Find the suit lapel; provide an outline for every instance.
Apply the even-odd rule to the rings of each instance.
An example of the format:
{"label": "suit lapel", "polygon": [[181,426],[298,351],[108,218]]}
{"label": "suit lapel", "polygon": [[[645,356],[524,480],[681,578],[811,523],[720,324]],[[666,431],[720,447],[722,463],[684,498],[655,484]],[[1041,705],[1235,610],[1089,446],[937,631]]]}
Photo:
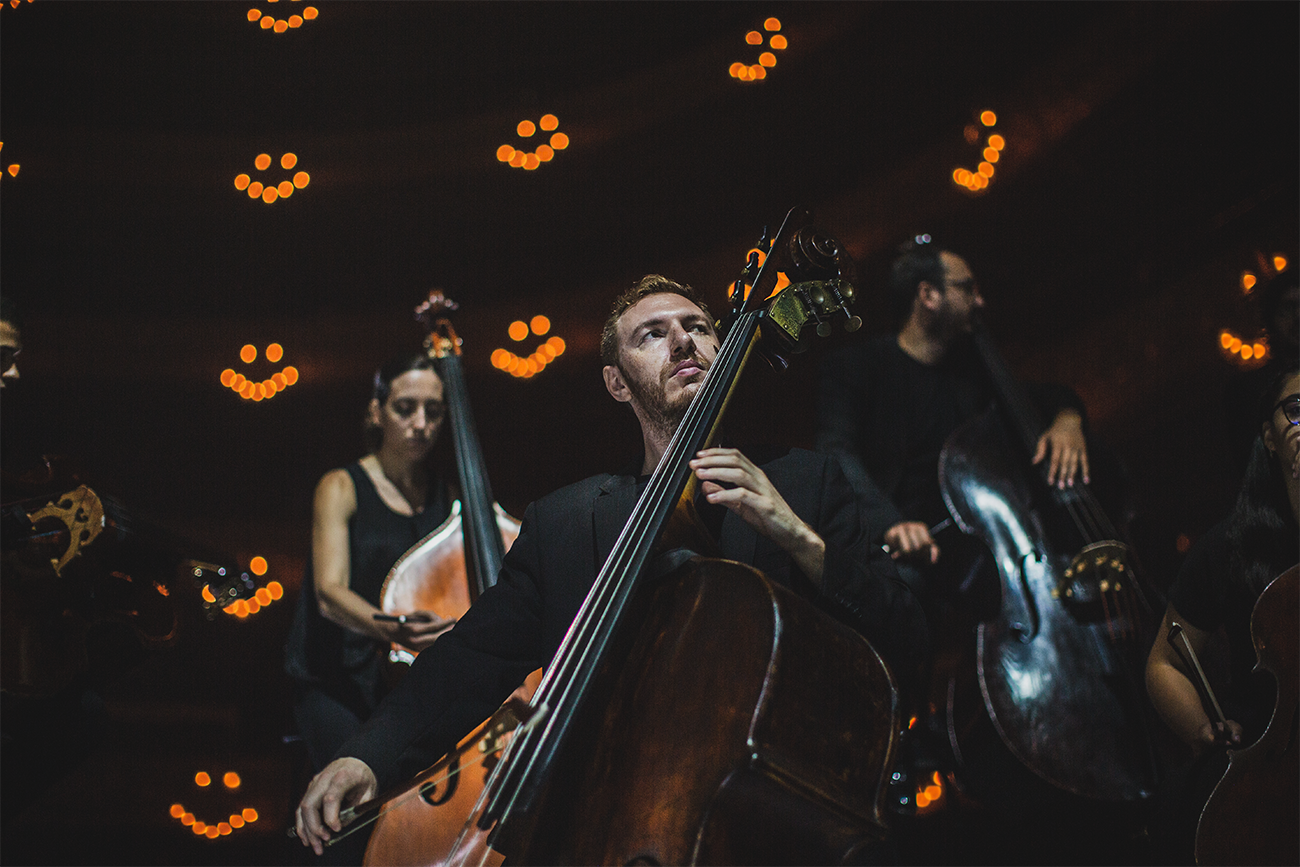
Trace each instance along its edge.
{"label": "suit lapel", "polygon": [[595,561],[598,569],[602,567],[623,529],[636,503],[637,489],[634,477],[625,475],[612,476],[601,486],[593,504],[593,536],[595,548]]}

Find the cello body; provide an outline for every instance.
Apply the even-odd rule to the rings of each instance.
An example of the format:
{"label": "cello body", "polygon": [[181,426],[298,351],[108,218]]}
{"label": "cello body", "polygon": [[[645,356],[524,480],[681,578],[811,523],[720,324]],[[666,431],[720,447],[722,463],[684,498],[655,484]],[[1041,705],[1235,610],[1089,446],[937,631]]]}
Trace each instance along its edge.
{"label": "cello body", "polygon": [[[470,585],[468,581],[464,539],[464,524],[461,500],[455,500],[447,520],[406,552],[392,567],[381,588],[379,606],[385,613],[399,614],[420,610],[431,611],[444,618],[457,619],[467,611],[472,601]],[[507,550],[519,533],[520,522],[506,513],[499,505],[494,503],[492,513],[503,544]],[[415,656],[395,643],[390,652],[390,661],[408,665]]]}
{"label": "cello body", "polygon": [[[1091,545],[1077,558],[1073,541],[1056,542],[1050,516],[1045,516],[1026,459],[1011,448],[997,412],[990,411],[953,432],[940,457],[940,487],[959,528],[980,538],[991,552],[1000,583],[1001,603],[997,616],[978,624],[973,655],[948,683],[948,733],[963,785],[982,796],[1023,811],[1052,810],[1065,803],[1119,808],[1145,803],[1156,791],[1157,773],[1144,713],[1140,660],[1145,648],[1140,607],[1132,603],[1122,584],[1132,581],[1109,542]],[[1080,560],[1098,568],[1102,575],[1076,575]]]}
{"label": "cello body", "polygon": [[1300,743],[1298,737],[1300,714],[1300,565],[1292,567],[1264,588],[1251,615],[1251,632],[1258,659],[1258,668],[1274,674],[1278,689],[1275,710],[1266,730],[1253,745],[1229,752],[1229,766],[1203,809],[1196,833],[1195,856],[1198,865],[1293,865],[1300,862]]}
{"label": "cello body", "polygon": [[529,864],[783,864],[838,863],[885,836],[884,785],[894,758],[900,711],[891,675],[880,657],[863,638],[748,566],[729,561],[693,559],[645,593],[645,618],[612,656],[632,661],[615,674],[608,670],[585,708],[533,824],[514,860]]}

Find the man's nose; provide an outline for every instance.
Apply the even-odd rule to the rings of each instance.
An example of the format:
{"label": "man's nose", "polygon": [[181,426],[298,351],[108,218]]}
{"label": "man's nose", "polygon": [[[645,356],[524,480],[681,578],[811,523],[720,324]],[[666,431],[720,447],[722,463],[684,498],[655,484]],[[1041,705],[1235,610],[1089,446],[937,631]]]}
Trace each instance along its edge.
{"label": "man's nose", "polygon": [[675,354],[686,354],[693,353],[695,349],[695,344],[693,335],[684,329],[679,328],[675,328],[673,334],[673,346]]}

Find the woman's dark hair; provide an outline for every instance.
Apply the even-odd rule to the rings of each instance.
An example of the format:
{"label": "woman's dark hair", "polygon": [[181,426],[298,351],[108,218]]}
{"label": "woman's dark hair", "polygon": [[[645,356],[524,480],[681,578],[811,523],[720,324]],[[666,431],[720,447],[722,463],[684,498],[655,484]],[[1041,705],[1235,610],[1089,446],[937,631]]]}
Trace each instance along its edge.
{"label": "woman's dark hair", "polygon": [[[418,354],[411,356],[404,356],[391,359],[380,367],[374,374],[371,398],[383,406],[389,398],[393,381],[407,372],[418,370],[432,370],[436,372],[435,361],[426,355]],[[372,424],[370,418],[369,401],[363,417],[363,435],[366,447],[371,452],[378,450],[382,443],[382,432],[380,428]]]}
{"label": "woman's dark hair", "polygon": [[[1233,511],[1229,517],[1228,540],[1231,553],[1230,573],[1256,596],[1278,575],[1297,561],[1300,538],[1278,457],[1268,452],[1261,434],[1257,434]],[[1270,419],[1287,380],[1300,371],[1293,363],[1273,380],[1256,414],[1257,430]]]}

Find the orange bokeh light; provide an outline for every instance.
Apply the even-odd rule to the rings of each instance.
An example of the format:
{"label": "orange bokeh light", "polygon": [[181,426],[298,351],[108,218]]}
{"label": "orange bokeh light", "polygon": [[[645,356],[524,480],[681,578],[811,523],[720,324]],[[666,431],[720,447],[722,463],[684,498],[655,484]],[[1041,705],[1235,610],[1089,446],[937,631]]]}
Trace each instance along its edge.
{"label": "orange bokeh light", "polygon": [[294,186],[288,179],[280,183],[276,188],[280,198],[286,198],[292,195],[294,191]]}
{"label": "orange bokeh light", "polygon": [[246,824],[242,816],[238,814],[232,814],[229,818],[229,823],[231,827],[236,829],[241,828]]}
{"label": "orange bokeh light", "polygon": [[1253,346],[1255,358],[1263,358],[1267,352],[1267,345],[1260,343],[1254,343]]}
{"label": "orange bokeh light", "polygon": [[255,597],[259,604],[263,606],[271,605],[272,599],[268,591],[264,588],[259,588],[255,593]]}
{"label": "orange bokeh light", "polygon": [[530,328],[533,334],[540,336],[549,332],[551,325],[550,321],[545,315],[536,315],[530,321]]}
{"label": "orange bokeh light", "polygon": [[980,114],[980,120],[983,125],[987,127],[994,126],[997,122],[997,116],[992,110],[986,110]]}
{"label": "orange bokeh light", "polygon": [[192,813],[186,812],[180,818],[181,823],[186,826],[192,826],[196,821],[196,819]]}
{"label": "orange bokeh light", "polygon": [[788,47],[788,43],[786,37],[781,35],[776,35],[771,38],[769,45],[774,49],[782,50]]}
{"label": "orange bokeh light", "polygon": [[509,164],[513,167],[520,167],[523,165],[525,158],[525,152],[516,150],[509,160]]}
{"label": "orange bokeh light", "polygon": [[542,162],[548,162],[554,158],[554,150],[549,146],[544,144],[539,146],[538,147],[536,153],[538,160]]}
{"label": "orange bokeh light", "polygon": [[551,147],[558,151],[566,149],[569,144],[569,138],[566,133],[557,132],[550,138],[550,143]]}
{"label": "orange bokeh light", "polygon": [[522,341],[528,336],[528,328],[527,324],[521,321],[515,321],[509,325],[507,333],[514,341]]}
{"label": "orange bokeh light", "polygon": [[241,779],[236,772],[230,771],[223,776],[223,783],[226,787],[231,789],[238,788],[241,784]]}
{"label": "orange bokeh light", "polygon": [[983,155],[986,161],[990,163],[996,163],[1000,157],[1000,152],[991,146],[984,149]]}
{"label": "orange bokeh light", "polygon": [[264,188],[262,182],[254,181],[247,187],[247,192],[250,198],[259,198]]}
{"label": "orange bokeh light", "polygon": [[251,179],[249,175],[245,174],[239,174],[235,179],[235,186],[237,190],[243,191],[249,186]]}
{"label": "orange bokeh light", "polygon": [[233,384],[236,374],[233,370],[228,368],[228,369],[223,370],[220,376],[220,381],[223,386],[229,387]]}
{"label": "orange bokeh light", "polygon": [[762,44],[763,40],[762,34],[757,31],[751,31],[745,35],[747,44],[756,45]]}
{"label": "orange bokeh light", "polygon": [[529,171],[534,170],[539,167],[541,161],[535,153],[530,153],[525,156],[523,167],[524,169]]}
{"label": "orange bokeh light", "polygon": [[501,162],[508,162],[515,153],[515,148],[507,144],[503,144],[497,149],[496,158]]}
{"label": "orange bokeh light", "polygon": [[1283,255],[1275,255],[1273,258],[1274,269],[1279,273],[1285,270],[1288,265],[1288,261]]}
{"label": "orange bokeh light", "polygon": [[1248,360],[1254,356],[1254,350],[1252,345],[1243,343],[1239,349],[1239,353],[1244,360]]}
{"label": "orange bokeh light", "polygon": [[268,568],[268,564],[265,558],[260,556],[256,556],[250,560],[249,568],[252,573],[259,576],[266,574]]}
{"label": "orange bokeh light", "polygon": [[255,159],[255,165],[258,170],[266,170],[271,164],[272,159],[269,154],[264,153],[259,155]]}
{"label": "orange bokeh light", "polygon": [[760,64],[755,64],[750,67],[750,71],[753,78],[759,80],[766,78],[766,69]]}
{"label": "orange bokeh light", "polygon": [[256,810],[250,807],[242,809],[242,815],[245,821],[250,823],[258,821],[258,814]]}
{"label": "orange bokeh light", "polygon": [[1005,140],[1002,135],[994,134],[989,137],[988,142],[989,146],[1000,151],[1005,148]]}
{"label": "orange bokeh light", "polygon": [[1231,334],[1226,331],[1222,331],[1220,335],[1220,340],[1221,346],[1225,349],[1229,349],[1233,338]]}
{"label": "orange bokeh light", "polygon": [[192,832],[197,836],[203,836],[206,832],[208,826],[204,823],[196,820],[191,826]]}
{"label": "orange bokeh light", "polygon": [[262,197],[263,201],[268,204],[274,203],[279,197],[278,189],[273,186],[268,186],[263,190]]}
{"label": "orange bokeh light", "polygon": [[175,818],[181,818],[185,812],[183,806],[178,803],[171,805],[170,811],[170,815]]}
{"label": "orange bokeh light", "polygon": [[296,28],[301,27],[303,20],[299,15],[292,15],[287,21],[289,28]]}
{"label": "orange bokeh light", "polygon": [[273,601],[280,600],[283,596],[283,587],[278,581],[272,581],[267,584],[265,588]]}
{"label": "orange bokeh light", "polygon": [[764,21],[764,28],[770,32],[775,32],[781,30],[781,25],[780,20],[774,17],[770,17]]}
{"label": "orange bokeh light", "polygon": [[759,58],[759,63],[764,67],[774,67],[776,63],[775,55],[770,52],[763,52]]}
{"label": "orange bokeh light", "polygon": [[281,19],[275,21],[274,30],[277,33],[283,33],[287,31],[288,27],[288,21]]}
{"label": "orange bokeh light", "polygon": [[517,134],[521,137],[531,137],[536,131],[536,126],[531,120],[523,120],[517,126]]}
{"label": "orange bokeh light", "polygon": [[299,189],[305,188],[310,181],[310,177],[308,173],[302,171],[295,173],[293,180],[294,186]]}
{"label": "orange bokeh light", "polygon": [[261,17],[260,24],[261,29],[271,29],[274,25],[274,20],[270,16]]}
{"label": "orange bokeh light", "polygon": [[19,172],[20,168],[20,164],[11,164],[8,168],[8,172],[12,177],[16,177]]}
{"label": "orange bokeh light", "polygon": [[293,168],[297,163],[298,159],[294,153],[285,153],[281,159],[281,167],[287,170]]}
{"label": "orange bokeh light", "polygon": [[1256,285],[1257,279],[1253,273],[1246,271],[1241,275],[1241,285],[1243,289],[1248,292]]}
{"label": "orange bokeh light", "polygon": [[978,174],[986,178],[991,178],[994,173],[994,168],[990,162],[981,162],[978,167]]}
{"label": "orange bokeh light", "polygon": [[299,372],[294,366],[289,366],[282,370],[287,384],[292,385],[298,381],[299,377]]}
{"label": "orange bokeh light", "polygon": [[257,349],[251,344],[247,344],[240,349],[240,359],[246,363],[251,363],[257,358]]}
{"label": "orange bokeh light", "polygon": [[554,131],[558,126],[558,118],[552,114],[545,114],[539,121],[539,125],[542,130],[547,132]]}
{"label": "orange bokeh light", "polygon": [[266,353],[267,360],[273,363],[278,363],[283,356],[283,349],[281,345],[277,343],[272,343],[267,346]]}
{"label": "orange bokeh light", "polygon": [[493,366],[498,369],[503,369],[508,362],[509,358],[509,352],[502,348],[497,348],[492,353],[490,357],[490,361]]}
{"label": "orange bokeh light", "polygon": [[249,10],[247,14],[247,19],[251,22],[256,21],[260,18],[262,14],[260,10],[255,8]]}
{"label": "orange bokeh light", "polygon": [[223,822],[218,824],[217,828],[220,835],[229,835],[232,831],[232,827],[229,823]]}
{"label": "orange bokeh light", "polygon": [[211,781],[210,775],[205,772],[201,771],[195,774],[194,780],[197,785],[201,787],[206,787],[210,785]]}
{"label": "orange bokeh light", "polygon": [[553,336],[547,340],[547,345],[551,346],[557,355],[562,354],[566,348],[566,344],[564,340],[558,336]]}
{"label": "orange bokeh light", "polygon": [[306,20],[314,20],[318,15],[318,10],[314,7],[308,6],[303,11],[303,18]]}

